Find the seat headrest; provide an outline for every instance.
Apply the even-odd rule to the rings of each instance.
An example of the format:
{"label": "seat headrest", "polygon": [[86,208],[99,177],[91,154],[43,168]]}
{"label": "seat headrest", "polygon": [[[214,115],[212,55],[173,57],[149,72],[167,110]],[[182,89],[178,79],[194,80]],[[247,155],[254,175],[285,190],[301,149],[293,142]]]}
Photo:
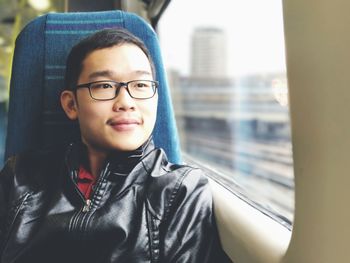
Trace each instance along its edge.
{"label": "seat headrest", "polygon": [[157,36],[148,23],[135,14],[122,11],[116,10],[112,11],[65,13],[52,13],[41,16],[30,22],[21,32],[17,38],[15,47],[10,88],[10,94],[5,158],[22,151],[44,147],[54,144],[66,143],[72,139],[76,139],[79,135],[78,127],[66,117],[60,105],[60,94],[63,89],[66,58],[72,46],[76,44],[80,39],[103,28],[120,27],[127,29],[142,40],[149,50],[155,65],[157,79],[159,83],[159,98],[156,124],[153,133],[155,145],[164,149],[170,161],[176,163],[181,162],[180,149],[169,89],[163,64]]}

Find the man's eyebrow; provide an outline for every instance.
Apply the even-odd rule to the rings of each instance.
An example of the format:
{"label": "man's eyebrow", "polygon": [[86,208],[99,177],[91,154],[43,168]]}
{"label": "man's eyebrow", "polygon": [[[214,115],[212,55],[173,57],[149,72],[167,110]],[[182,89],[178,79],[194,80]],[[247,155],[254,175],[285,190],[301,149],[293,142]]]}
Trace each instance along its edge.
{"label": "man's eyebrow", "polygon": [[116,74],[112,71],[108,70],[104,70],[102,71],[97,71],[90,74],[89,77],[91,79],[99,77],[106,77],[113,78]]}
{"label": "man's eyebrow", "polygon": [[142,70],[137,70],[133,72],[134,74],[141,75],[152,75],[152,73],[148,71]]}
{"label": "man's eyebrow", "polygon": [[[92,79],[100,77],[106,77],[110,79],[114,79],[117,77],[117,73],[113,71],[109,70],[102,70],[104,71],[99,71],[93,72],[89,75],[89,79]],[[144,70],[136,70],[131,72],[132,75],[148,75],[152,76],[152,74],[150,71]]]}

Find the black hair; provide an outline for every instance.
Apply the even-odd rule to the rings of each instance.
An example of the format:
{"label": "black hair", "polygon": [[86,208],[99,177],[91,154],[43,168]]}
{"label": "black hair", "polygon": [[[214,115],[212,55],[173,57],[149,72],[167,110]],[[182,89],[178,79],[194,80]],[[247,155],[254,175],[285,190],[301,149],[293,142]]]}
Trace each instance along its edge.
{"label": "black hair", "polygon": [[78,80],[81,73],[84,59],[92,52],[96,50],[107,48],[124,44],[133,44],[137,46],[144,52],[148,59],[150,63],[152,71],[153,76],[155,79],[155,67],[149,51],[143,42],[139,38],[135,36],[125,29],[121,28],[110,28],[101,30],[83,39],[74,46],[71,50],[69,54],[66,62],[65,83],[65,89],[75,91]]}

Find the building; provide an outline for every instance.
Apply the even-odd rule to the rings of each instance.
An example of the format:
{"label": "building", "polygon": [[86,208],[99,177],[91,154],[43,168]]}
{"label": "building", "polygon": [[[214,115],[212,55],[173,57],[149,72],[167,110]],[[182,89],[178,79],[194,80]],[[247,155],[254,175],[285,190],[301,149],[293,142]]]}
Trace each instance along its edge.
{"label": "building", "polygon": [[216,28],[206,28],[197,28],[194,32],[192,37],[191,48],[191,77],[227,78],[227,43],[226,36],[223,30]]}
{"label": "building", "polygon": [[269,180],[289,188],[293,185],[292,155],[290,137],[289,111],[287,105],[287,85],[285,73],[281,72],[266,74],[255,74],[238,77],[234,79],[227,75],[227,54],[225,35],[222,30],[215,28],[198,28],[193,34],[191,55],[191,76],[182,76],[176,71],[169,72],[169,78],[173,93],[173,99],[177,123],[183,151],[213,167],[219,167],[234,176],[254,176],[260,180]]}

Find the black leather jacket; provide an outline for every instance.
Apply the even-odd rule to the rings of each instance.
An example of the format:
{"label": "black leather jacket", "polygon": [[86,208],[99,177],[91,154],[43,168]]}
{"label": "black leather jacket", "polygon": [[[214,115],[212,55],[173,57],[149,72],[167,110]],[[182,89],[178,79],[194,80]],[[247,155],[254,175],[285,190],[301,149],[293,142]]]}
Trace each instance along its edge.
{"label": "black leather jacket", "polygon": [[212,209],[212,199],[206,178],[202,174],[201,170],[188,166],[169,164],[163,150],[154,148],[151,140],[135,152],[123,154],[119,153],[110,157],[96,184],[90,201],[86,201],[76,186],[77,169],[81,161],[78,156],[81,151],[79,145],[73,144],[66,149],[47,150],[22,154],[9,159],[0,175],[0,263],[27,262],[76,262],[91,262],[95,263],[114,262],[199,262],[226,262],[226,258],[220,247]]}

